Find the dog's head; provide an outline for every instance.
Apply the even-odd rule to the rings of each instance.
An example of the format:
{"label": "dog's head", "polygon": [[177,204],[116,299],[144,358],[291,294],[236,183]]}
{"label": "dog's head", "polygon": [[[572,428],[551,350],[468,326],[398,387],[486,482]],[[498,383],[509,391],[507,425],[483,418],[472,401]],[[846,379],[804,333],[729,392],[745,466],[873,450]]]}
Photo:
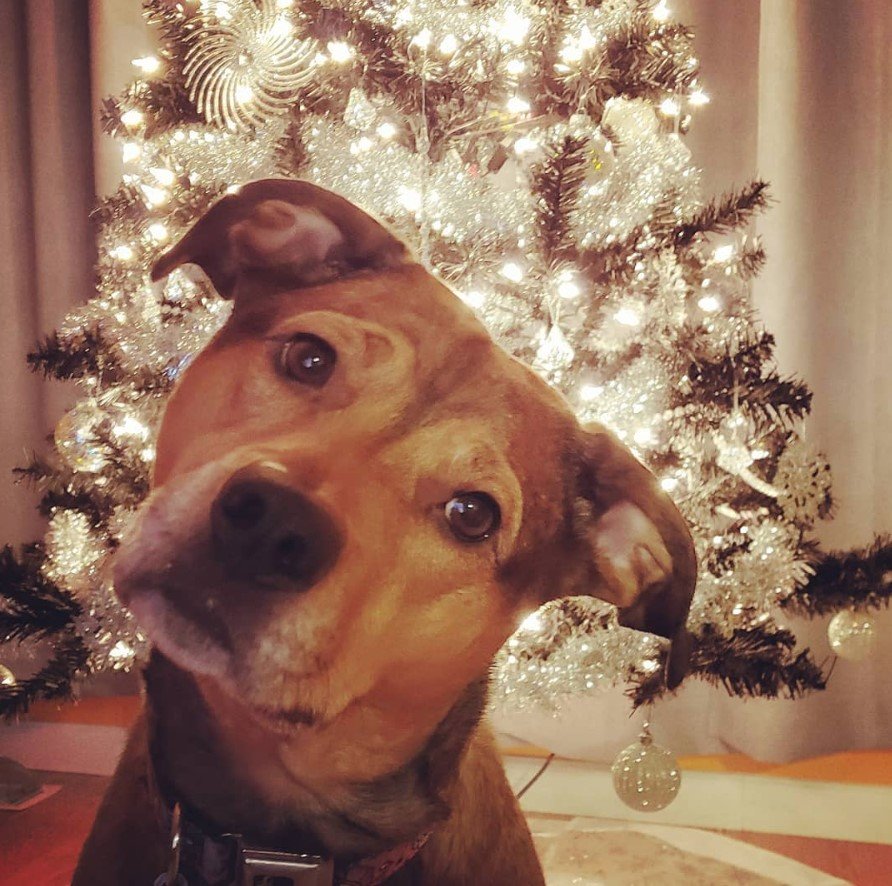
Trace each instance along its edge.
{"label": "dog's head", "polygon": [[[156,646],[178,665],[213,680],[271,723],[324,723],[363,698],[382,708],[449,702],[481,673],[524,615],[550,598],[590,594],[619,605],[622,623],[669,637],[681,637],[697,573],[692,543],[683,519],[648,471],[604,427],[581,428],[565,401],[533,373],[499,348],[460,299],[412,260],[399,240],[354,205],[306,182],[272,180],[252,183],[217,203],[154,268],[156,279],[183,262],[200,264],[222,296],[235,299],[231,319],[187,370],[171,398],[158,441],[154,486],[137,531],[118,554],[117,591],[147,628]],[[684,671],[683,653],[670,660],[670,684]]]}

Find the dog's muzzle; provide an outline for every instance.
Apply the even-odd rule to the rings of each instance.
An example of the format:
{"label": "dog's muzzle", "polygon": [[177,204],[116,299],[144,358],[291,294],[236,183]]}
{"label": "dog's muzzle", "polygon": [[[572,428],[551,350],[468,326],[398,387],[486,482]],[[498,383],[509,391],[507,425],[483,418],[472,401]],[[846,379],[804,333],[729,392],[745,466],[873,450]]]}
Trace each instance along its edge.
{"label": "dog's muzzle", "polygon": [[214,554],[223,568],[236,577],[283,590],[306,590],[319,580],[336,562],[342,546],[342,535],[333,520],[323,508],[287,484],[287,474],[282,466],[267,461],[243,467],[230,477],[211,506],[211,535]]}

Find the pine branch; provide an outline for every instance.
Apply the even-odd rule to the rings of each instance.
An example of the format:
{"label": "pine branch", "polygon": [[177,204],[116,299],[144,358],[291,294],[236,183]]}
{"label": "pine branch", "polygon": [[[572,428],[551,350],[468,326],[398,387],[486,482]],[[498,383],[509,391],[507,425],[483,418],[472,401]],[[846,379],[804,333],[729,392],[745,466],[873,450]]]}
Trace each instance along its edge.
{"label": "pine branch", "polygon": [[17,556],[11,547],[7,546],[0,550],[0,643],[32,637],[45,637],[66,629],[75,617],[81,613],[81,606],[70,594],[62,590],[46,578],[41,568],[45,558],[43,550],[39,545],[32,545],[23,549],[21,554]]}
{"label": "pine branch", "polygon": [[869,546],[849,551],[818,552],[813,565],[814,574],[806,585],[799,588],[780,604],[784,609],[806,617],[822,616],[853,607],[859,609],[877,609],[889,606],[892,595],[892,536],[879,534]]}
{"label": "pine branch", "polygon": [[560,143],[550,145],[546,150],[545,159],[532,170],[532,187],[536,202],[536,221],[546,263],[552,267],[558,261],[572,259],[575,249],[570,227],[570,216],[577,203],[579,192],[585,178],[586,157],[585,153],[589,140],[585,137],[565,136]]}
{"label": "pine branch", "polygon": [[765,364],[773,359],[774,339],[769,333],[763,332],[738,343],[731,343],[725,355],[713,360],[703,360],[695,355],[687,370],[688,392],[677,390],[673,397],[673,408],[700,403],[708,403],[712,409],[731,411],[738,403],[757,424],[770,426],[776,424],[787,425],[806,416],[811,410],[811,392],[804,383],[794,379],[784,379],[773,369],[765,370]]}
{"label": "pine branch", "polygon": [[679,246],[688,246],[696,237],[708,234],[725,234],[745,227],[755,215],[767,208],[769,203],[767,182],[756,180],[736,191],[725,194],[720,198],[712,200],[692,217],[676,227],[673,233],[674,242]]}
{"label": "pine branch", "polygon": [[16,682],[11,685],[0,685],[0,717],[11,719],[26,714],[34,702],[40,700],[70,700],[73,696],[73,684],[79,678],[86,675],[89,658],[89,653],[83,642],[76,636],[71,635],[54,645],[54,653],[50,661],[33,676]]}
{"label": "pine branch", "polygon": [[147,369],[133,371],[125,368],[117,355],[115,345],[108,341],[98,325],[61,335],[56,331],[46,336],[26,358],[31,370],[61,380],[68,380],[95,377],[103,387],[127,382],[137,391],[144,394],[165,393],[172,387],[173,381],[163,372],[157,373]]}
{"label": "pine branch", "polygon": [[[714,625],[706,624],[694,639],[690,675],[704,680],[713,685],[722,685],[729,694],[740,697],[798,698],[811,691],[824,690],[828,676],[813,660],[808,649],[795,654],[796,638],[792,632],[773,625],[756,628],[736,628],[730,638],[723,636]],[[654,701],[665,692],[662,669],[648,675],[640,675],[627,692],[637,706]]]}

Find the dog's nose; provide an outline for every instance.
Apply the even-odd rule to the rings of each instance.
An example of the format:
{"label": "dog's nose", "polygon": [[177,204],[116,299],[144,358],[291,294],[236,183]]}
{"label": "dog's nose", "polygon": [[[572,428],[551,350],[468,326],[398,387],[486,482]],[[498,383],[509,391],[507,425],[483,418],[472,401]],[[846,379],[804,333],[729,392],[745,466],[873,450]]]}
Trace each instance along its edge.
{"label": "dog's nose", "polygon": [[284,471],[277,466],[263,463],[240,469],[228,480],[211,506],[211,530],[214,552],[224,567],[239,577],[288,590],[307,588],[320,579],[336,560],[342,545],[341,534],[331,517],[318,505],[286,483]]}

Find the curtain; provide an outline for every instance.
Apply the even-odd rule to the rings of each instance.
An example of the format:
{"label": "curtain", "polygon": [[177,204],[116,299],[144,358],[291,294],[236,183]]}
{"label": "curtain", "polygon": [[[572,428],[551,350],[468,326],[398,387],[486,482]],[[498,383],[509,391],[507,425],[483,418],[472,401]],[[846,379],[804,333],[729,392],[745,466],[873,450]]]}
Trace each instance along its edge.
{"label": "curtain", "polygon": [[91,116],[89,31],[87,3],[64,0],[29,0],[25,2],[0,2],[0,268],[0,532],[2,542],[30,541],[41,536],[44,528],[35,511],[36,497],[26,487],[11,485],[10,470],[26,461],[28,451],[40,447],[72,394],[57,383],[47,384],[28,371],[24,357],[39,337],[55,328],[73,305],[85,301],[93,291],[94,239],[88,216],[94,203]]}
{"label": "curtain", "polygon": [[[775,335],[780,370],[803,378],[815,393],[808,440],[827,455],[833,468],[836,516],[816,532],[825,547],[851,547],[869,542],[875,532],[892,531],[892,350],[888,343],[892,320],[892,5],[885,0],[747,0],[669,0],[676,18],[695,27],[704,88],[713,100],[697,114],[687,142],[703,172],[703,193],[713,195],[757,176],[770,181],[775,204],[759,221],[755,232],[762,236],[770,261],[754,287],[753,298],[767,329]],[[867,662],[837,661],[827,690],[798,701],[739,700],[692,680],[674,698],[658,703],[652,715],[655,738],[680,754],[743,751],[761,760],[784,761],[846,749],[892,747],[892,615],[888,610],[875,618],[880,643]],[[629,719],[629,705],[618,690],[569,703],[559,718],[529,713],[499,718],[501,728],[569,755],[609,760],[639,732],[644,714]],[[787,619],[789,625],[820,662],[833,659],[826,636],[827,619]]]}

